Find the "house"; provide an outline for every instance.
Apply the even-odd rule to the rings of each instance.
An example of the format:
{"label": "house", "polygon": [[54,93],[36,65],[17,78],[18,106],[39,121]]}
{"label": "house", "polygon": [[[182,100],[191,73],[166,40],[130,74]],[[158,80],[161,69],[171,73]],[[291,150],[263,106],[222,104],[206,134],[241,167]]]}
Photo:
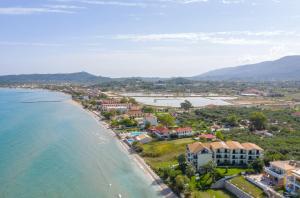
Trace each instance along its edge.
{"label": "house", "polygon": [[222,128],[221,126],[215,124],[209,128],[212,130],[210,131],[214,132]]}
{"label": "house", "polygon": [[292,172],[297,169],[296,168],[295,164],[292,163],[292,161],[272,161],[274,162],[270,162],[270,166],[268,167],[264,167],[264,179],[268,181],[270,185],[277,187],[282,187],[286,186],[287,182],[287,178],[292,175]]}
{"label": "house", "polygon": [[179,138],[184,137],[192,136],[193,135],[192,128],[190,127],[184,127],[182,128],[178,128],[173,131],[172,130],[172,135],[175,135],[179,137]]}
{"label": "house", "polygon": [[150,123],[151,126],[157,126],[158,124],[157,117],[151,114],[149,114],[145,116],[144,119],[144,123],[146,126],[146,123]]}
{"label": "house", "polygon": [[170,137],[170,132],[171,132],[167,127],[161,126],[157,126],[155,127],[151,127],[149,130],[153,133],[159,138],[161,138],[166,139]]}
{"label": "house", "polygon": [[134,138],[136,142],[137,141],[141,143],[144,144],[148,143],[152,141],[152,139],[149,135],[145,134],[140,134],[142,135],[139,135]]}
{"label": "house", "polygon": [[[263,155],[263,149],[256,145],[252,143],[241,143],[234,141],[228,141],[226,142],[220,141],[216,142],[206,143],[199,143],[207,149],[209,149],[211,157],[209,158],[218,165],[222,165],[243,166],[249,164],[254,160],[262,157]],[[205,155],[202,159],[202,154],[201,152],[197,150],[193,150],[194,153],[190,153],[191,149],[187,149],[186,154],[186,156],[197,156],[197,167],[201,167],[201,165],[207,163],[208,158]],[[187,148],[192,148],[196,147],[191,144],[187,146],[189,147]],[[205,159],[205,162],[200,160]]]}
{"label": "house", "polygon": [[286,187],[287,191],[288,191],[295,195],[300,195],[299,193],[300,191],[300,169],[296,169],[298,170],[293,170],[291,173],[291,177],[290,175],[287,179],[287,183]]}
{"label": "house", "polygon": [[131,118],[143,117],[144,115],[144,113],[140,110],[130,110],[125,114],[129,115],[127,116]]}
{"label": "house", "polygon": [[187,162],[191,164],[198,170],[205,165],[211,161],[212,161],[212,152],[208,145],[204,143],[198,142],[194,142],[196,143],[188,144],[186,147],[186,156]]}
{"label": "house", "polygon": [[199,138],[202,139],[212,141],[216,140],[216,136],[212,134],[207,134],[201,133],[203,134],[199,135]]}
{"label": "house", "polygon": [[295,117],[300,117],[300,112],[296,112],[291,115]]}
{"label": "house", "polygon": [[112,110],[118,111],[122,113],[124,113],[128,111],[128,105],[126,104],[117,103],[115,104],[101,104],[100,109],[102,111],[114,111]]}

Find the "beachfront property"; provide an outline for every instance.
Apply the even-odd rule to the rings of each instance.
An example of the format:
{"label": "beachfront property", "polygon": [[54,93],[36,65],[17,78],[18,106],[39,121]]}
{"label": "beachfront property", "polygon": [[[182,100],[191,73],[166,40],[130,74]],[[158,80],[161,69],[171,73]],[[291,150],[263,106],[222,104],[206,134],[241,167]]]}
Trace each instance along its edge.
{"label": "beachfront property", "polygon": [[300,195],[300,168],[292,171],[290,176],[287,177],[287,182],[286,187],[287,191],[288,191],[295,195]]}
{"label": "beachfront property", "polygon": [[103,104],[100,106],[100,110],[105,112],[114,111],[118,111],[122,113],[124,113],[128,111],[128,105],[126,104],[119,103],[115,104]]}
{"label": "beachfront property", "polygon": [[139,142],[143,144],[148,143],[152,141],[152,138],[146,133],[148,132],[136,131],[131,131],[133,132],[125,133],[119,135],[121,139],[129,145],[132,145],[133,142]]}
{"label": "beachfront property", "polygon": [[149,114],[145,116],[144,119],[144,123],[146,126],[146,123],[150,123],[151,126],[157,126],[158,124],[158,122],[157,117],[151,114]]}
{"label": "beachfront property", "polygon": [[[281,187],[282,187],[293,184],[293,182],[289,182],[289,184],[287,183],[288,177],[289,179],[292,175],[292,172],[298,169],[299,163],[297,163],[293,161],[272,161],[274,162],[270,162],[270,166],[268,167],[264,167],[264,173],[263,171],[264,179],[270,186]],[[289,180],[292,181],[294,180]]]}
{"label": "beachfront property", "polygon": [[201,134],[198,136],[201,140],[202,139],[208,141],[215,141],[217,139],[215,135],[211,134],[203,134],[205,133]]}
{"label": "beachfront property", "polygon": [[194,165],[198,169],[204,165],[211,161],[215,162],[218,166],[222,165],[243,166],[249,164],[255,160],[255,159],[262,158],[263,154],[263,149],[256,145],[252,143],[241,143],[234,141],[228,141],[226,142],[221,141],[208,143],[197,142],[187,145],[186,150],[186,158],[189,163]]}
{"label": "beachfront property", "polygon": [[171,134],[177,136],[179,138],[192,136],[193,135],[193,131],[191,127],[184,127],[180,128],[177,128],[171,132]]}
{"label": "beachfront property", "polygon": [[143,144],[144,144],[148,143],[152,141],[152,139],[149,135],[145,134],[142,134],[134,137],[135,141],[139,142]]}
{"label": "beachfront property", "polygon": [[167,139],[171,137],[176,137],[180,138],[192,136],[193,134],[192,128],[190,127],[183,127],[177,128],[173,130],[169,129],[169,128],[162,126],[154,126],[156,127],[151,127],[149,130],[153,133],[159,138],[163,139]]}
{"label": "beachfront property", "polygon": [[168,139],[170,136],[171,129],[170,131],[167,127],[161,126],[153,126],[155,127],[150,127],[149,130],[151,133],[155,134],[158,138],[163,139]]}

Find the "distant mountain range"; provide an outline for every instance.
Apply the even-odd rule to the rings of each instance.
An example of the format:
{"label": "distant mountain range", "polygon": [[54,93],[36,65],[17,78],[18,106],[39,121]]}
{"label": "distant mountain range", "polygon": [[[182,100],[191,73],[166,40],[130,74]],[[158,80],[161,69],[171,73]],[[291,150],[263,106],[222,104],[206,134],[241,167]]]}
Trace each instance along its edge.
{"label": "distant mountain range", "polygon": [[57,83],[64,83],[85,84],[97,84],[110,81],[113,79],[107,77],[97,76],[90,74],[86,72],[77,72],[79,73],[59,74],[32,74],[12,75],[0,76],[0,83],[52,83],[54,84]]}
{"label": "distant mountain range", "polygon": [[116,81],[137,80],[141,80],[149,82],[164,81],[183,82],[187,83],[189,81],[261,81],[300,81],[300,56],[289,56],[273,61],[268,61],[260,63],[227,68],[215,70],[196,76],[183,78],[184,77],[174,78],[160,78],[156,77],[150,78],[139,77],[129,78],[113,78],[98,76],[93,75],[86,72],[82,72],[65,74],[34,74],[12,75],[0,76],[0,83],[46,83],[62,83],[85,84],[99,84],[107,82]]}
{"label": "distant mountain range", "polygon": [[259,63],[227,68],[220,69],[211,71],[197,76],[192,77],[189,79],[196,80],[202,80],[225,81],[291,81],[300,80],[300,56],[287,56],[278,60],[272,61],[268,61]]}

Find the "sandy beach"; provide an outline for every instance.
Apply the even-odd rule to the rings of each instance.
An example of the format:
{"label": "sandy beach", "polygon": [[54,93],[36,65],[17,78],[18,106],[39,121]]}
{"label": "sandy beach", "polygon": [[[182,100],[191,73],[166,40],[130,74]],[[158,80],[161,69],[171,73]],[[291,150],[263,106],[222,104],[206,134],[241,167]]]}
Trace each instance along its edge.
{"label": "sandy beach", "polygon": [[116,137],[119,141],[120,146],[125,152],[142,170],[151,180],[152,184],[154,184],[158,192],[162,197],[171,198],[176,198],[178,197],[161,179],[146,163],[142,157],[141,157],[136,153],[125,143],[120,139],[117,136],[113,130],[107,128],[110,126],[105,122],[100,120],[100,117],[95,113],[89,110],[85,109],[84,109],[82,105],[76,101],[71,99],[71,100],[66,101],[69,103],[73,105],[75,105],[83,109],[97,121],[101,127],[105,128],[107,132]]}

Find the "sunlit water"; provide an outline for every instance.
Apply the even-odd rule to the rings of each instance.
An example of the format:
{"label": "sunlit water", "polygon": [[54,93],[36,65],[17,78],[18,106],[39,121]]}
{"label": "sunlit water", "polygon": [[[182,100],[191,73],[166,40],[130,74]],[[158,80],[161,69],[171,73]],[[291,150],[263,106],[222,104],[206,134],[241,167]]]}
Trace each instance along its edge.
{"label": "sunlit water", "polygon": [[62,197],[67,198],[122,197],[158,197],[158,193],[150,180],[125,152],[116,138],[104,128],[92,117],[81,108],[69,102],[70,97],[60,93],[38,90],[10,89],[0,89],[0,198],[53,198]]}

